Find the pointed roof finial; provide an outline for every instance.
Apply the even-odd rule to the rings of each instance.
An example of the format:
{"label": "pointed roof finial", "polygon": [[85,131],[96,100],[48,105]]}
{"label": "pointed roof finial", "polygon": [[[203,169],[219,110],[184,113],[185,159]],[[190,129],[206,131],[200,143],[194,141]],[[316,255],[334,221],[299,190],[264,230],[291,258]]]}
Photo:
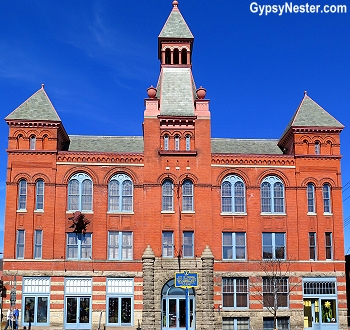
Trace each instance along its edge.
{"label": "pointed roof finial", "polygon": [[44,84],[42,82],[41,87],[43,90],[44,88]]}
{"label": "pointed roof finial", "polygon": [[307,96],[307,91],[305,89],[304,94],[304,96]]}
{"label": "pointed roof finial", "polygon": [[173,7],[177,7],[178,6],[178,2],[179,1],[175,0],[172,2]]}

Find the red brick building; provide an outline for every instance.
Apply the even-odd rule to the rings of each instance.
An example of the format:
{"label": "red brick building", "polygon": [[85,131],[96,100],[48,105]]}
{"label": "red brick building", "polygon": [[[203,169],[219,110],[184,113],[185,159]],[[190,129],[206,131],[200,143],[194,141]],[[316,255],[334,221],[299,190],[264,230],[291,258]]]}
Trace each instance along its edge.
{"label": "red brick building", "polygon": [[[279,140],[211,138],[209,104],[205,89],[196,87],[192,74],[193,36],[174,0],[172,10],[158,38],[158,49],[161,66],[157,87],[149,87],[145,105],[142,136],[80,136],[68,134],[43,86],[5,118],[9,128],[6,211],[5,218],[4,283],[8,291],[3,303],[5,310],[12,303],[21,308],[20,323],[45,328],[96,329],[99,323],[109,329],[131,329],[140,325],[142,329],[185,329],[187,319],[189,329],[273,329],[275,312],[278,328],[341,329],[346,328],[346,296],[340,158],[340,134],[344,126],[305,94]],[[189,289],[187,307],[184,289],[174,284],[174,273],[185,271],[198,274],[198,286]]]}

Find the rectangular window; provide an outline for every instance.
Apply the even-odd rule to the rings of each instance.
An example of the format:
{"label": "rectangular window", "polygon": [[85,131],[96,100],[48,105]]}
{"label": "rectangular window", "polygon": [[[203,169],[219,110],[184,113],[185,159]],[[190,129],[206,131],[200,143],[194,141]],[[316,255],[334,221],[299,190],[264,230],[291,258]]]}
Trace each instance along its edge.
{"label": "rectangular window", "polygon": [[[289,317],[278,317],[276,321],[277,323],[277,329],[280,330],[288,330],[289,328]],[[263,320],[263,330],[273,330],[275,329],[274,325],[274,321],[273,317],[264,317]]]}
{"label": "rectangular window", "polygon": [[34,259],[42,259],[42,230],[35,230],[34,235]]}
{"label": "rectangular window", "polygon": [[263,233],[262,236],[262,245],[263,243],[262,249],[263,259],[285,259],[285,252],[286,248],[285,239],[285,233]]}
{"label": "rectangular window", "polygon": [[309,258],[312,260],[316,260],[316,233],[312,232],[310,232],[309,235]]}
{"label": "rectangular window", "polygon": [[16,258],[19,259],[24,259],[24,255],[25,237],[25,231],[23,230],[17,230],[16,247]]}
{"label": "rectangular window", "polygon": [[162,233],[162,256],[165,257],[173,257],[174,255],[173,235],[173,232],[169,232],[167,231]]}
{"label": "rectangular window", "polygon": [[226,260],[244,260],[246,257],[246,240],[245,233],[235,232],[237,233],[224,232],[223,235],[223,247],[222,245],[223,251],[223,259]]}
{"label": "rectangular window", "polygon": [[134,286],[133,279],[125,278],[108,278],[106,291],[107,295],[107,312],[108,318],[107,323],[114,326],[132,326],[133,314],[133,304]]}
{"label": "rectangular window", "polygon": [[194,257],[194,233],[191,231],[187,231],[189,232],[183,232],[183,257]]}
{"label": "rectangular window", "polygon": [[263,277],[263,307],[271,307],[275,306],[275,300],[277,303],[277,307],[288,307],[288,278],[280,277]]}
{"label": "rectangular window", "polygon": [[332,260],[333,256],[332,255],[332,233],[328,232],[327,232],[325,234],[325,242],[326,256],[326,260]]}
{"label": "rectangular window", "polygon": [[109,232],[108,245],[108,256],[109,260],[132,260],[133,256],[133,237],[132,232]]}
{"label": "rectangular window", "polygon": [[36,210],[43,210],[44,208],[44,181],[42,180],[38,180],[36,183]]}
{"label": "rectangular window", "polygon": [[90,259],[92,256],[92,234],[90,233],[86,233],[85,235],[81,234],[72,233],[68,233],[67,236],[67,259]]}
{"label": "rectangular window", "polygon": [[248,278],[223,278],[222,281],[223,308],[239,308],[248,307]]}
{"label": "rectangular window", "polygon": [[249,324],[249,318],[239,317],[235,318],[231,317],[223,317],[222,322],[222,330],[248,330],[250,329]]}

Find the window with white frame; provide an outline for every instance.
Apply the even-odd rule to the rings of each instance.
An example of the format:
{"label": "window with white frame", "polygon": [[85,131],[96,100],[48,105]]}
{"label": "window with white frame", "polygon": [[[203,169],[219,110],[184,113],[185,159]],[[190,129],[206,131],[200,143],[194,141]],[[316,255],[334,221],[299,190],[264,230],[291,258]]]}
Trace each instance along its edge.
{"label": "window with white frame", "polygon": [[132,232],[128,232],[110,231],[108,234],[108,260],[132,260],[133,256],[133,237]]}
{"label": "window with white frame", "polygon": [[164,143],[164,150],[169,150],[169,135],[165,134],[167,135],[164,135],[163,139]]}
{"label": "window with white frame", "polygon": [[224,232],[222,235],[222,240],[223,242],[222,247],[223,259],[226,260],[242,260],[246,259],[246,234],[243,232]]}
{"label": "window with white frame", "polygon": [[307,197],[308,209],[308,213],[315,213],[316,209],[315,208],[315,188],[314,184],[310,183],[308,183],[307,186]]}
{"label": "window with white frame", "polygon": [[194,232],[192,231],[186,231],[184,232],[183,233],[183,248],[182,246],[183,252],[183,257],[194,257]]}
{"label": "window with white frame", "polygon": [[248,330],[250,329],[249,322],[249,318],[245,317],[223,317],[222,320],[222,330]]}
{"label": "window with white frame", "polygon": [[27,194],[27,181],[23,179],[19,181],[18,188],[18,210],[26,210]]}
{"label": "window with white frame", "polygon": [[78,173],[73,175],[68,183],[68,211],[92,211],[92,192],[93,186],[91,178],[87,174],[83,173]]}
{"label": "window with white frame", "polygon": [[92,234],[90,233],[83,234],[79,233],[78,234],[74,233],[67,233],[67,259],[91,259],[92,255]]}
{"label": "window with white frame", "polygon": [[[278,330],[288,330],[290,329],[289,324],[289,317],[277,317],[276,321]],[[263,320],[263,330],[273,330],[275,329],[274,325],[274,321],[273,317],[264,317]]]}
{"label": "window with white frame", "polygon": [[315,150],[315,154],[318,155],[320,154],[320,142],[319,141],[315,141],[315,146],[314,144]]}
{"label": "window with white frame", "polygon": [[162,210],[165,211],[173,211],[173,196],[174,188],[173,183],[170,179],[166,179],[162,184]]}
{"label": "window with white frame", "polygon": [[133,320],[133,308],[134,284],[133,279],[129,278],[107,278],[106,289],[106,313],[108,317],[107,321],[107,325],[116,326],[132,326]]}
{"label": "window with white frame", "polygon": [[42,247],[43,231],[41,230],[35,230],[34,233],[34,259],[42,259]]}
{"label": "window with white frame", "polygon": [[222,284],[223,308],[248,308],[248,278],[222,278]]}
{"label": "window with white frame", "polygon": [[270,276],[272,277],[263,277],[263,306],[269,308],[274,308],[276,302],[278,307],[288,307],[288,295],[289,291],[288,284],[288,278],[284,277]]}
{"label": "window with white frame", "polygon": [[174,139],[175,146],[175,150],[177,151],[180,150],[180,139],[179,135],[176,135]]}
{"label": "window with white frame", "polygon": [[43,210],[44,208],[44,181],[41,179],[39,179],[36,183],[36,210]]}
{"label": "window with white frame", "polygon": [[24,259],[24,255],[25,239],[25,230],[17,230],[16,245],[16,259]]}
{"label": "window with white frame", "polygon": [[261,207],[262,213],[285,213],[284,200],[284,186],[282,182],[278,177],[274,176],[265,177],[261,184]]}
{"label": "window with white frame", "polygon": [[35,150],[36,148],[36,137],[35,135],[31,135],[29,139],[30,143],[29,142],[30,146],[30,150]]}
{"label": "window with white frame", "polygon": [[182,211],[192,211],[194,210],[193,199],[194,195],[193,190],[193,185],[192,181],[187,179],[187,180],[184,181],[182,185]]}
{"label": "window with white frame", "polygon": [[191,148],[191,139],[190,135],[186,135],[186,149],[188,152]]}
{"label": "window with white frame", "polygon": [[285,237],[285,233],[263,233],[262,236],[262,251],[263,259],[285,259],[286,243]]}
{"label": "window with white frame", "polygon": [[316,233],[314,232],[310,232],[309,235],[309,256],[310,260],[316,260]]}
{"label": "window with white frame", "polygon": [[131,179],[128,175],[124,174],[118,174],[113,176],[110,181],[108,187],[109,201],[108,199],[109,205],[109,212],[133,212],[133,184]]}
{"label": "window with white frame", "polygon": [[329,184],[324,184],[323,187],[323,197],[324,209],[324,213],[331,213],[331,188]]}
{"label": "window with white frame", "polygon": [[173,236],[173,232],[169,231],[164,231],[162,234],[162,257],[174,257],[174,249]]}
{"label": "window with white frame", "polygon": [[238,176],[234,175],[230,175],[225,177],[221,185],[222,210],[223,213],[245,213],[245,186],[243,180]]}
{"label": "window with white frame", "polygon": [[332,244],[332,233],[330,232],[326,232],[325,235],[325,242],[326,256],[326,260],[331,260],[333,259]]}

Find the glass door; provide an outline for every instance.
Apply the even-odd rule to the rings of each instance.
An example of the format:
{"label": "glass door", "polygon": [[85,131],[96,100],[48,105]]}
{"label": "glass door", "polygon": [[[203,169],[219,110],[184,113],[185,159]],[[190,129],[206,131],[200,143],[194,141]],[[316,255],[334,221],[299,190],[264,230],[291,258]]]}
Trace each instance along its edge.
{"label": "glass door", "polygon": [[[181,297],[176,298],[172,297],[170,298],[163,298],[162,311],[163,319],[163,323],[162,325],[163,329],[183,330],[186,329],[186,315],[187,317],[186,308],[186,299]],[[190,313],[189,328],[193,330],[193,311],[194,301],[193,297],[189,297],[189,311]]]}
{"label": "glass door", "polygon": [[91,329],[90,310],[90,297],[66,297],[66,319],[65,321],[67,329]]}
{"label": "glass door", "polygon": [[304,299],[304,328],[306,329],[319,330],[320,328],[320,315],[319,300],[317,299]]}

